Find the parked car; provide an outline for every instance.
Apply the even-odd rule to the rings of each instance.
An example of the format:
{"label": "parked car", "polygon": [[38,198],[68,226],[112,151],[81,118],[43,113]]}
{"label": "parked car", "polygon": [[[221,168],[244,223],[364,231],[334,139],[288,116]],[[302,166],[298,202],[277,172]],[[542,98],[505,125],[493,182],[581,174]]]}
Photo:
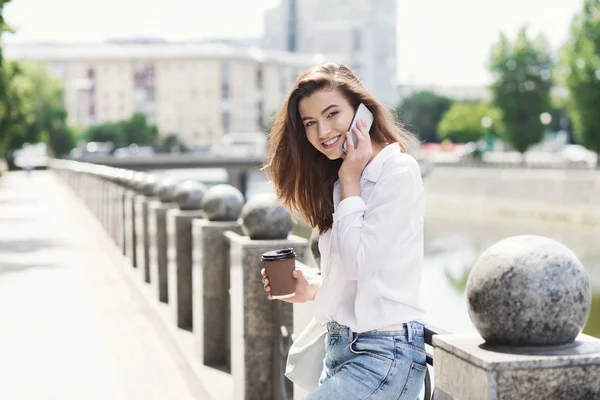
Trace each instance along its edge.
{"label": "parked car", "polygon": [[71,150],[69,157],[72,159],[76,159],[90,155],[97,156],[104,156],[108,157],[111,153],[114,147],[114,145],[110,142],[88,142],[86,143],[82,143],[78,146]]}
{"label": "parked car", "polygon": [[37,143],[33,144],[25,143],[22,148],[14,151],[13,153],[14,161],[14,165],[19,168],[26,170],[39,169],[47,169],[49,162],[49,158],[47,146],[45,143]]}
{"label": "parked car", "polygon": [[566,166],[571,166],[593,168],[596,166],[597,159],[597,155],[583,146],[576,144],[571,145],[567,145],[560,150],[559,154],[562,160]]}
{"label": "parked car", "polygon": [[155,154],[153,147],[149,146],[139,146],[136,144],[131,144],[126,147],[117,148],[112,155],[116,158],[143,157],[147,157],[152,156]]}
{"label": "parked car", "polygon": [[231,133],[223,135],[219,143],[213,150],[213,154],[226,157],[257,157],[261,158],[265,155],[267,143],[267,139],[264,133],[260,132],[250,132],[246,133]]}

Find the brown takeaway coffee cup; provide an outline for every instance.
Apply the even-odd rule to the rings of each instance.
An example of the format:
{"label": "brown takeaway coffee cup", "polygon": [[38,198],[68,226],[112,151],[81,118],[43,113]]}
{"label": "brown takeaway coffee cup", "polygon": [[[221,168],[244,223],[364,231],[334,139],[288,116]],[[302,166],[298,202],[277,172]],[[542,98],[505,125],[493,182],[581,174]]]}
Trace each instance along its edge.
{"label": "brown takeaway coffee cup", "polygon": [[295,296],[295,280],[291,274],[295,269],[295,254],[292,248],[267,252],[262,255],[262,260],[265,266],[266,276],[269,281],[269,285],[271,289],[270,293],[273,299],[285,299]]}

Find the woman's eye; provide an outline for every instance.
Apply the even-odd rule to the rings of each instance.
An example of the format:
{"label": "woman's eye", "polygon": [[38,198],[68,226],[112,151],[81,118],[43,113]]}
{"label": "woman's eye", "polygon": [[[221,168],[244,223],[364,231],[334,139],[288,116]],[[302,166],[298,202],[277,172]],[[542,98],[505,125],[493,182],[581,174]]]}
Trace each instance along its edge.
{"label": "woman's eye", "polygon": [[314,124],[314,121],[308,121],[310,122],[306,123],[306,125],[305,125],[307,128]]}
{"label": "woman's eye", "polygon": [[328,116],[328,118],[338,114],[340,112],[336,111],[331,112]]}

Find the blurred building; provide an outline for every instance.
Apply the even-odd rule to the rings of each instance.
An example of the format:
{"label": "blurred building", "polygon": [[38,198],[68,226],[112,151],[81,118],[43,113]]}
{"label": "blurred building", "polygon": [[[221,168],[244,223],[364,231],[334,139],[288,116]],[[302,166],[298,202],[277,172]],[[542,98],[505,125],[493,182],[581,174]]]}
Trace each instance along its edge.
{"label": "blurred building", "polygon": [[491,93],[488,87],[484,86],[456,86],[448,85],[448,86],[433,84],[402,84],[397,86],[399,103],[401,103],[407,98],[421,91],[429,91],[437,94],[438,95],[448,97],[455,100],[491,100]]}
{"label": "blurred building", "polygon": [[259,48],[222,43],[206,43],[172,44],[163,42],[137,43],[122,41],[93,44],[76,44],[4,45],[4,55],[7,59],[43,62],[63,80],[65,85],[65,105],[69,115],[69,123],[82,126],[126,119],[136,112],[145,114],[150,123],[156,124],[161,135],[175,134],[190,147],[206,147],[216,144],[224,133],[258,132],[267,125],[269,117],[280,108],[289,90],[301,72],[316,62],[311,56],[280,51],[266,51]]}
{"label": "blurred building", "polygon": [[266,49],[274,49],[305,53],[322,53],[325,61],[341,62],[349,66],[361,79],[366,86],[384,103],[394,105],[397,101],[397,62],[396,39],[397,35],[396,22],[396,0],[332,0],[323,2],[315,0],[281,0],[276,6],[265,13],[265,33],[263,45]]}

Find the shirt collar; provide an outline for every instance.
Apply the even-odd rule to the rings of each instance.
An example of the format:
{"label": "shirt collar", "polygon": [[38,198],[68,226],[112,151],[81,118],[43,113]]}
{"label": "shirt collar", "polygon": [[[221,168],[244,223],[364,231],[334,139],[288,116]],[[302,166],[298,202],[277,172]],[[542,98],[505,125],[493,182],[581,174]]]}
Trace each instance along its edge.
{"label": "shirt collar", "polygon": [[399,151],[399,143],[395,142],[386,146],[368,163],[363,172],[362,177],[372,182],[377,182],[381,174],[383,165],[387,159],[389,159],[395,152]]}

